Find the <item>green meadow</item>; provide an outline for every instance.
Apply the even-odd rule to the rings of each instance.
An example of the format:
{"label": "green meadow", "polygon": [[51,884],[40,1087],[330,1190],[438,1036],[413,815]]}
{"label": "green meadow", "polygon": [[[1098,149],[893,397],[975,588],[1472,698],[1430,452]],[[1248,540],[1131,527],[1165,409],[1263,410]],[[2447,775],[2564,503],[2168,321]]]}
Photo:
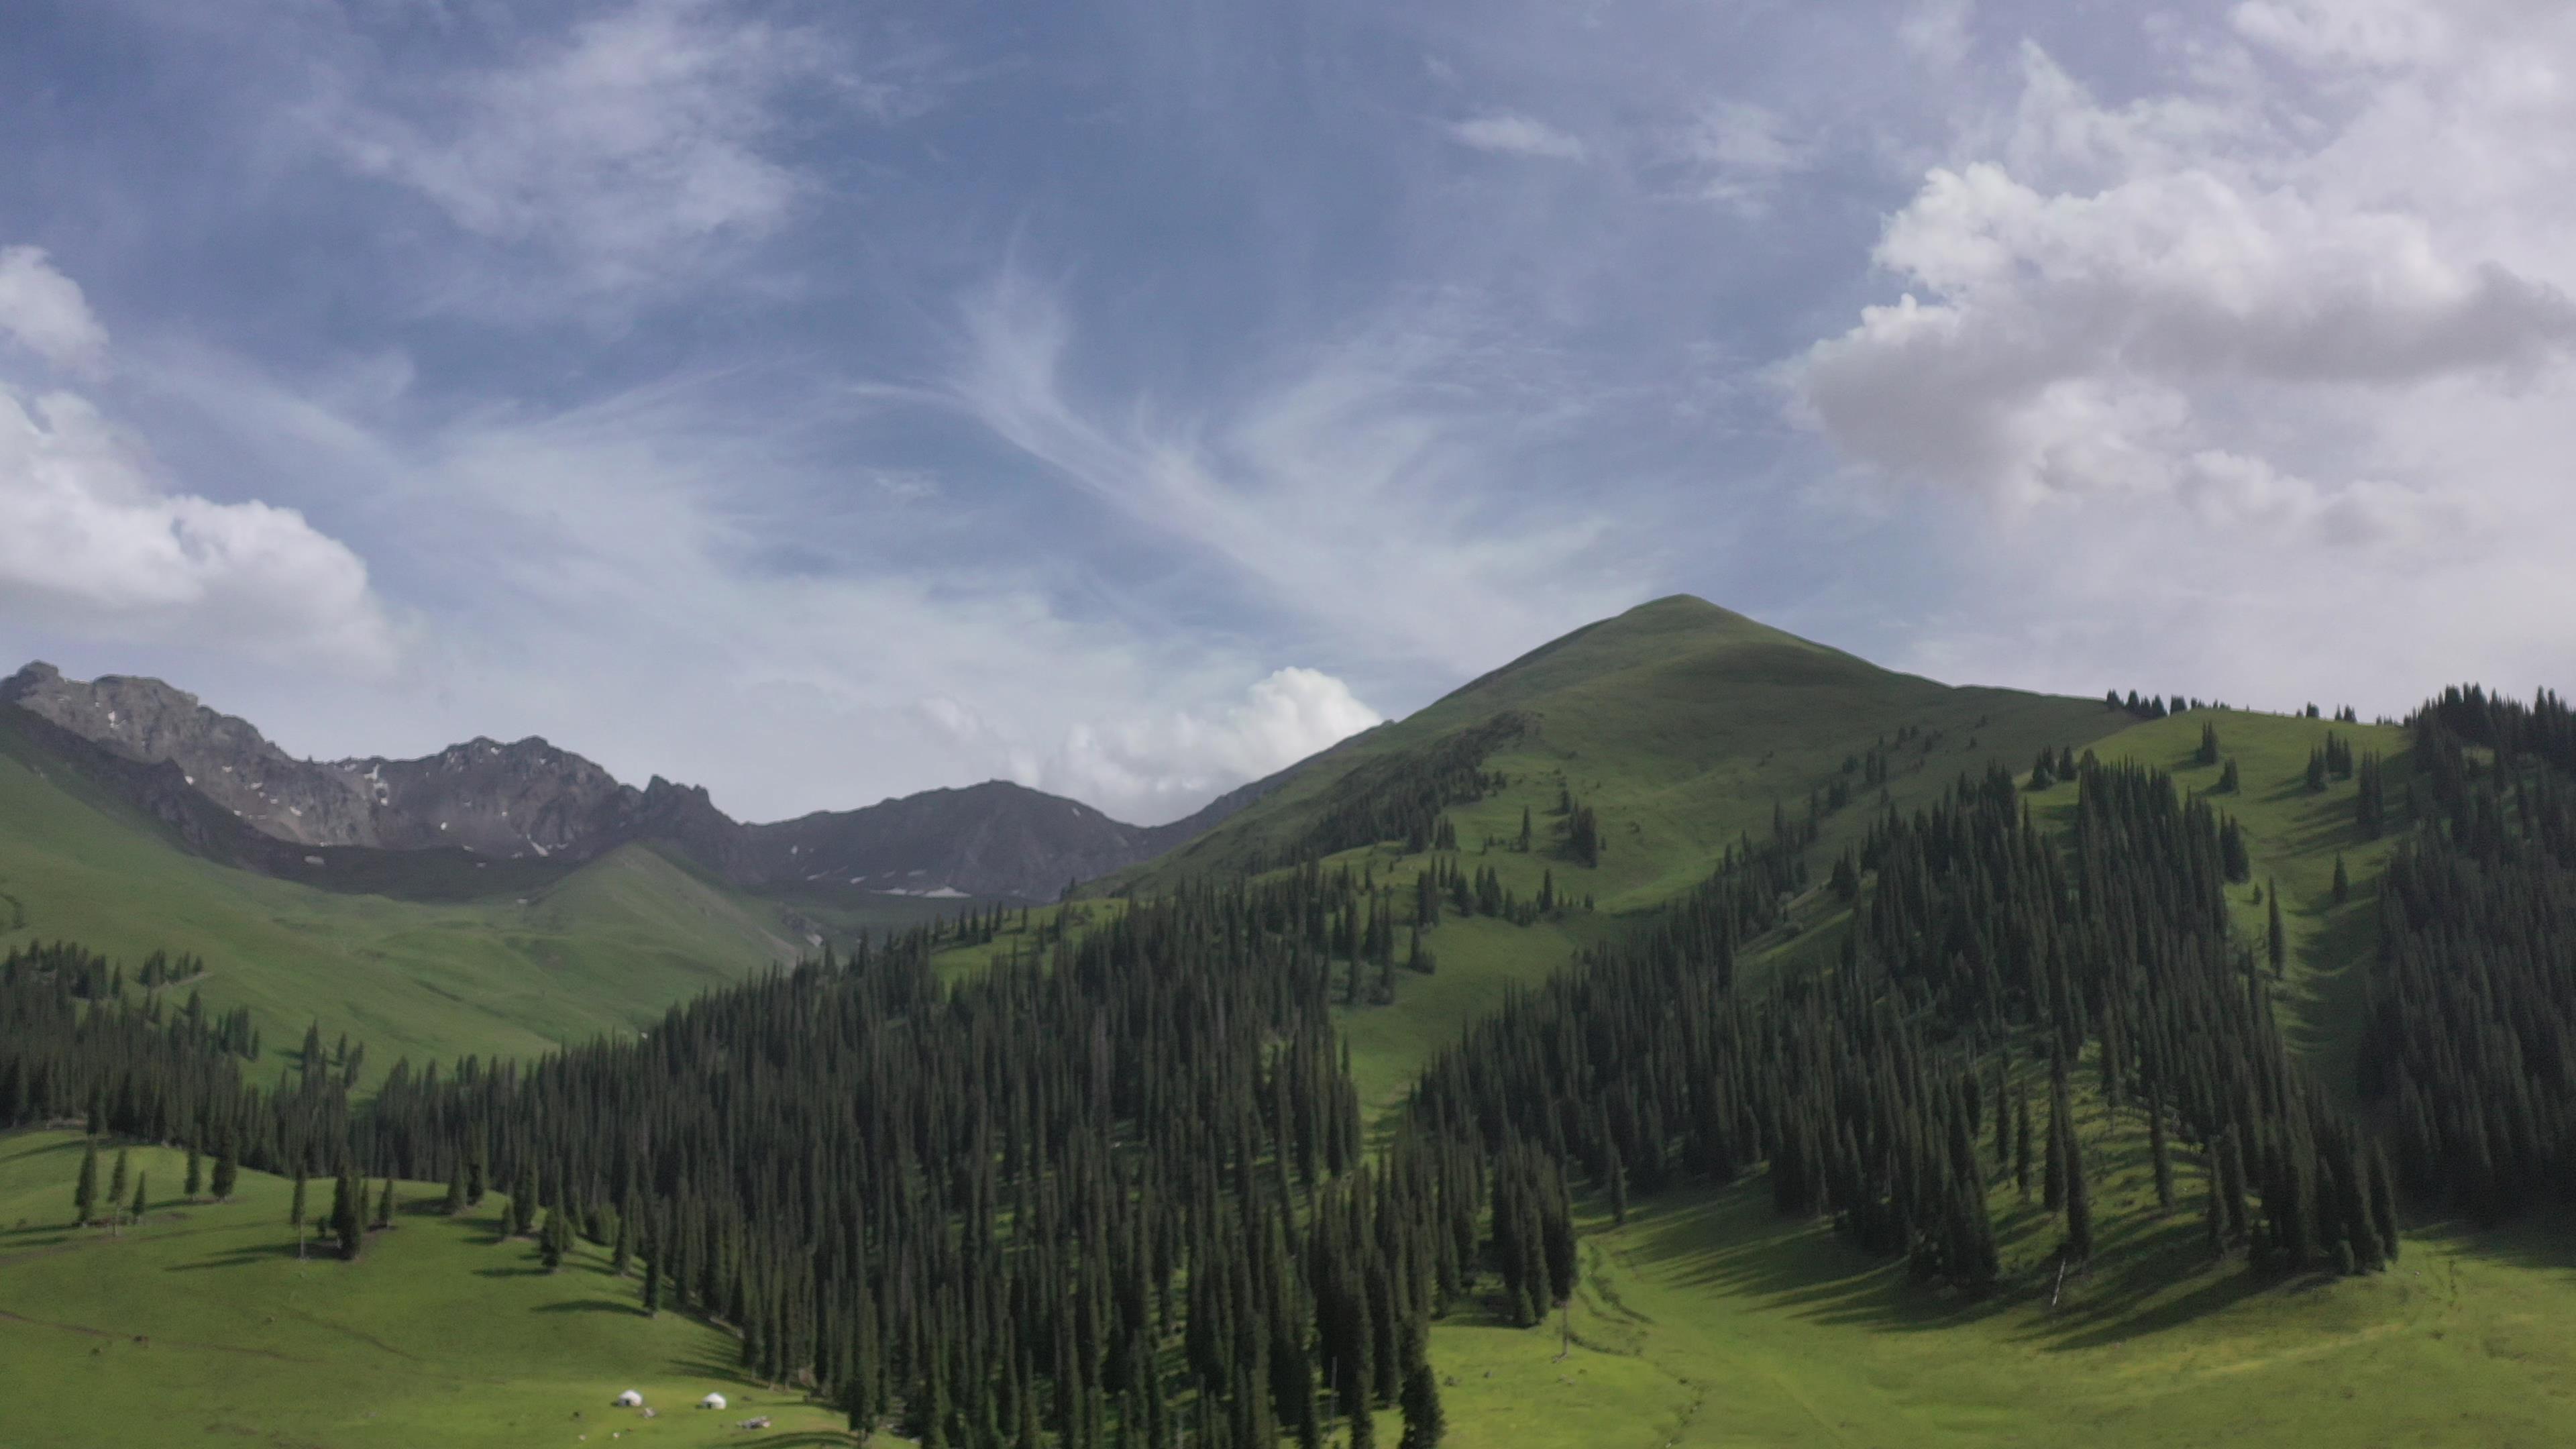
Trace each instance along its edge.
{"label": "green meadow", "polygon": [[[668,1313],[648,1320],[636,1306],[635,1281],[610,1275],[604,1249],[582,1243],[558,1273],[545,1272],[533,1242],[499,1238],[499,1194],[457,1220],[437,1215],[444,1185],[398,1183],[397,1227],[372,1233],[358,1263],[298,1256],[289,1182],[246,1171],[229,1203],[183,1202],[184,1154],[161,1148],[132,1149],[152,1191],[145,1219],[118,1231],[67,1228],[82,1145],[74,1134],[39,1132],[0,1137],[0,1439],[14,1449],[69,1449],[182,1442],[320,1446],[800,1445],[842,1443],[837,1418],[741,1379],[730,1334]],[[643,1393],[656,1418],[610,1406],[628,1388]],[[723,1413],[691,1407],[712,1389],[731,1401]],[[327,1214],[331,1189],[327,1181],[312,1190],[309,1211]],[[756,1414],[776,1419],[768,1434],[734,1427]]]}

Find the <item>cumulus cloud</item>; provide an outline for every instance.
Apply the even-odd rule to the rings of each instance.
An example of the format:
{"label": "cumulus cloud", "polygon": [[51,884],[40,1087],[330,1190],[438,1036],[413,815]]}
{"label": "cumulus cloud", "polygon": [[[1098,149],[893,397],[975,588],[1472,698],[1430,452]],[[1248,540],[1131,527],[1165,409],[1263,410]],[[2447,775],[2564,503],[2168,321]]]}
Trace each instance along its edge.
{"label": "cumulus cloud", "polygon": [[1239,701],[1214,712],[1184,710],[1164,715],[1074,726],[1059,751],[1039,767],[1030,783],[1098,803],[1115,816],[1153,824],[1183,815],[1225,789],[1267,776],[1382,721],[1340,678],[1309,668],[1288,667],[1256,682]]}
{"label": "cumulus cloud", "polygon": [[299,513],[255,501],[222,503],[159,488],[146,459],[83,399],[60,391],[30,399],[0,386],[0,600],[16,613],[95,637],[176,640],[269,658],[375,669],[392,657],[392,633],[368,585],[366,566],[349,548],[315,530]]}
{"label": "cumulus cloud", "polygon": [[1587,158],[1588,151],[1581,139],[1535,118],[1515,113],[1493,112],[1447,124],[1445,130],[1452,140],[1471,148],[1492,153],[1579,162]]}
{"label": "cumulus cloud", "polygon": [[29,245],[0,249],[0,332],[57,368],[85,375],[99,374],[106,366],[108,336],[91,312],[80,287],[56,269],[44,250]]}
{"label": "cumulus cloud", "polygon": [[[2480,662],[2517,686],[2576,663],[2576,635],[2532,594],[2533,564],[2576,546],[2562,461],[2575,446],[2576,208],[2564,201],[2572,151],[2561,140],[2576,122],[2576,94],[2546,78],[2576,73],[2576,28],[2564,11],[2502,0],[2477,5],[2473,28],[2446,7],[2406,0],[2250,0],[2223,27],[2174,39],[2194,60],[2171,87],[2108,105],[2036,46],[2024,49],[2020,92],[2007,109],[1963,121],[1960,154],[1934,169],[1884,227],[1873,260],[1904,289],[1782,367],[1794,414],[1879,485],[1986,503],[1978,582],[2019,608],[2050,599],[2098,626],[1976,624],[1974,605],[1925,651],[1956,655],[1961,637],[1996,640],[1948,666],[2047,682],[2114,647],[2191,663],[2197,691],[2255,695],[2252,680],[2331,672],[2331,646],[2301,658],[2295,642],[2371,633],[2427,687]],[[2517,619],[2517,645],[2460,647],[2468,617]],[[2260,646],[2208,647],[2224,618],[2263,619]],[[2328,610],[2359,567],[2376,575],[2368,601]]]}

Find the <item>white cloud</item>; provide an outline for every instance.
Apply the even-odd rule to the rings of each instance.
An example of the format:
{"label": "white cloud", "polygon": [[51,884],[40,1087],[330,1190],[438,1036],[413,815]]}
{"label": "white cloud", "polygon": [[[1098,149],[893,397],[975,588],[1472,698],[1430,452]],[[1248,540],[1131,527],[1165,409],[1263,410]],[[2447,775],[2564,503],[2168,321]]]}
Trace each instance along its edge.
{"label": "white cloud", "polygon": [[717,0],[633,0],[619,9],[582,22],[557,41],[520,47],[510,61],[409,99],[349,98],[318,117],[329,142],[352,167],[415,189],[464,230],[494,241],[537,245],[559,256],[587,287],[616,288],[676,272],[711,246],[766,237],[786,223],[806,184],[780,156],[791,102],[826,103],[883,120],[903,119],[928,106],[937,84],[931,51],[891,45],[860,63],[824,33],[745,19]]}
{"label": "white cloud", "polygon": [[1604,555],[1609,521],[1576,495],[1517,502],[1494,483],[1573,425],[1598,421],[1580,379],[1486,336],[1473,318],[1402,309],[1201,417],[1080,398],[1065,375],[1075,333],[1054,294],[1012,271],[968,300],[966,356],[946,395],[952,403],[1063,482],[1324,633],[1350,661],[1413,677],[1425,669],[1460,678],[1646,596],[1654,572],[1632,543],[1616,560]]}
{"label": "white cloud", "polygon": [[[1795,414],[1881,485],[1994,504],[1960,525],[1975,541],[1974,596],[1921,643],[1920,662],[1972,675],[2075,687],[2112,656],[2155,662],[2197,692],[2278,702],[2302,690],[2375,689],[2386,709],[2465,671],[2521,688],[2576,668],[2576,617],[2548,562],[2576,551],[2576,509],[2562,461],[2576,450],[2576,205],[2567,186],[2576,167],[2576,17],[2563,8],[2487,0],[2462,10],[2413,0],[2261,0],[2235,7],[2225,27],[2175,34],[2182,82],[2109,106],[2035,47],[2025,51],[2021,92],[2003,112],[1964,118],[1960,147],[1887,223],[1874,258],[1906,291],[1783,366]],[[2366,637],[2374,654],[2357,672],[2347,648]]]}
{"label": "white cloud", "polygon": [[393,633],[368,586],[366,566],[349,548],[313,529],[299,513],[254,501],[226,504],[159,488],[146,458],[80,397],[58,391],[30,399],[0,385],[0,600],[17,616],[93,637],[176,641],[255,656],[373,670],[391,662]]}
{"label": "white cloud", "polygon": [[1535,118],[1515,113],[1495,112],[1447,124],[1445,131],[1457,143],[1482,151],[1535,158],[1574,161],[1586,160],[1588,150],[1579,138]]}
{"label": "white cloud", "polygon": [[1076,725],[1057,754],[1042,763],[1028,783],[1092,801],[1122,818],[1152,823],[1179,817],[1227,788],[1269,775],[1382,721],[1382,716],[1358,699],[1343,680],[1316,670],[1290,666],[1255,683],[1242,700],[1211,714],[1188,710],[1106,723]]}
{"label": "white cloud", "polygon": [[26,245],[0,249],[0,332],[57,368],[84,375],[98,375],[106,366],[108,336],[91,312],[79,286],[54,268],[44,250]]}
{"label": "white cloud", "polygon": [[1768,108],[1745,100],[1729,99],[1711,102],[1673,138],[1672,149],[1681,162],[1694,173],[1701,196],[1741,210],[1758,214],[1781,181],[1811,165],[1810,148],[1792,137],[1783,116]]}

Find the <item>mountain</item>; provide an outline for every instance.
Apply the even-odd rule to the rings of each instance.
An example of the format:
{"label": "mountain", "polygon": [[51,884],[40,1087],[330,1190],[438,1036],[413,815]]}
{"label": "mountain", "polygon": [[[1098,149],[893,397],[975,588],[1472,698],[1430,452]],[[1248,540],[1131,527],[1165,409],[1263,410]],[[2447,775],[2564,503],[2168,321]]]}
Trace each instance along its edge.
{"label": "mountain", "polygon": [[417,760],[370,757],[311,762],[287,755],[252,725],[159,680],[117,675],[82,683],[39,661],[0,682],[0,706],[13,707],[40,737],[211,857],[263,872],[382,890],[408,857],[459,851],[486,862],[581,864],[642,841],[666,842],[735,887],[809,894],[850,892],[1052,899],[1070,880],[1091,878],[1149,858],[1211,826],[1261,791],[1248,786],[1182,822],[1147,828],[1119,822],[1086,805],[1007,782],[934,790],[855,810],[820,812],[772,824],[740,824],[716,809],[704,789],[653,778],[641,789],[621,783],[596,763],[535,736],[508,743],[478,737]]}
{"label": "mountain", "polygon": [[[1403,835],[1398,822],[1448,815],[1472,854],[1487,834],[1517,842],[1521,810],[1554,829],[1568,800],[1595,810],[1608,833],[1597,867],[1577,867],[1558,857],[1528,864],[1533,888],[1543,867],[1582,881],[1608,909],[1641,909],[1689,888],[1747,833],[1767,834],[1776,808],[1803,817],[1809,805],[1882,794],[1898,805],[1991,761],[2021,770],[2041,746],[2081,745],[2135,721],[2092,700],[1947,684],[1891,670],[1692,597],[1673,595],[1573,631],[1467,683],[1407,718],[1357,736],[1272,780],[1264,794],[1169,854],[1102,882],[1101,890],[1159,890],[1183,878],[1321,857]],[[1868,812],[1833,810],[1823,829],[1829,839]]]}

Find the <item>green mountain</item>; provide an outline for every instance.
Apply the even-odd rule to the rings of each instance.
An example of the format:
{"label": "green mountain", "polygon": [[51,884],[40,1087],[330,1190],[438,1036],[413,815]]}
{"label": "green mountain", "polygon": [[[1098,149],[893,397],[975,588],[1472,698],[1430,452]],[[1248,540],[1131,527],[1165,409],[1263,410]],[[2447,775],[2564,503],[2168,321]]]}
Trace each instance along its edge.
{"label": "green mountain", "polygon": [[[1543,865],[1611,911],[1649,906],[1695,884],[1745,832],[1768,832],[1775,807],[1803,817],[1812,794],[1822,810],[1839,782],[1853,802],[1907,804],[1995,761],[2022,770],[2040,747],[2080,746],[2135,721],[2101,703],[1997,688],[1955,687],[1881,668],[1691,597],[1675,595],[1572,632],[1461,687],[1410,717],[1366,733],[1293,769],[1266,795],[1188,845],[1103,884],[1146,893],[1189,876],[1273,866],[1371,843],[1373,825],[1396,822],[1423,805],[1452,813],[1467,852],[1480,855],[1487,836],[1517,843],[1521,808],[1560,824],[1561,793],[1597,811],[1606,832],[1598,866],[1574,865],[1550,848],[1496,866],[1532,888]],[[1504,785],[1467,787],[1443,777],[1464,771],[1502,774]],[[1874,750],[1888,763],[1884,784],[1865,784],[1863,767]]]}

